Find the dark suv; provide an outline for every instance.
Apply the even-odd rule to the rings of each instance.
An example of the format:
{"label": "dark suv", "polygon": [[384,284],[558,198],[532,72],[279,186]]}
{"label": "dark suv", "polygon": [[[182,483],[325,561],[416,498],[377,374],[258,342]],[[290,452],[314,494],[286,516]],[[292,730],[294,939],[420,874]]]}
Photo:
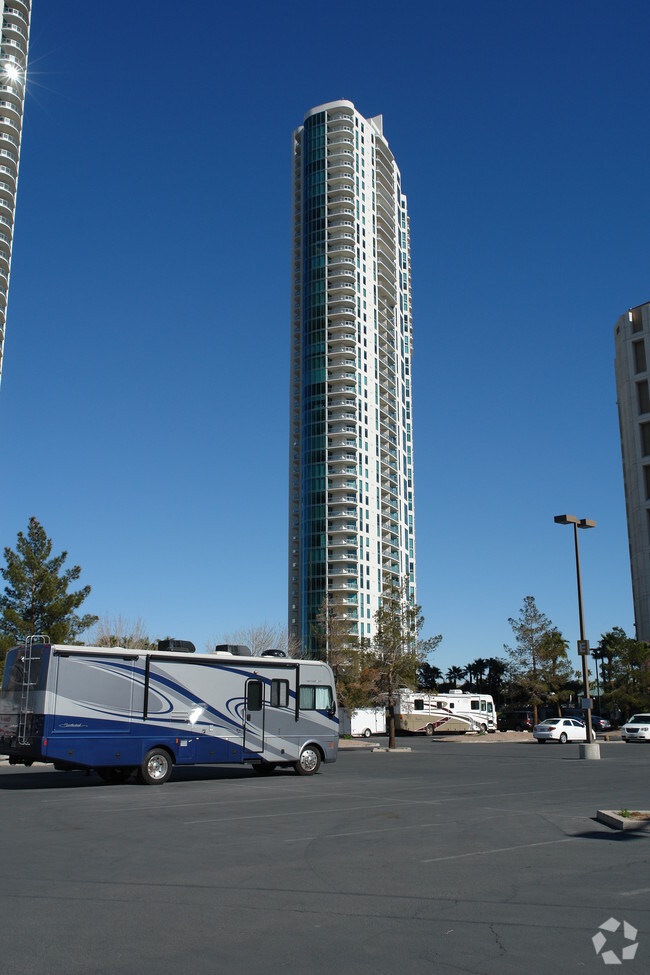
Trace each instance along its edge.
{"label": "dark suv", "polygon": [[[611,730],[612,726],[611,722],[606,718],[592,712],[592,727],[594,731],[603,732]],[[577,709],[563,708],[562,711],[563,716],[573,717],[583,721],[586,721],[585,713],[581,710]]]}
{"label": "dark suv", "polygon": [[533,711],[525,709],[505,712],[498,716],[498,729],[504,731],[508,730],[521,731],[533,731],[534,719]]}

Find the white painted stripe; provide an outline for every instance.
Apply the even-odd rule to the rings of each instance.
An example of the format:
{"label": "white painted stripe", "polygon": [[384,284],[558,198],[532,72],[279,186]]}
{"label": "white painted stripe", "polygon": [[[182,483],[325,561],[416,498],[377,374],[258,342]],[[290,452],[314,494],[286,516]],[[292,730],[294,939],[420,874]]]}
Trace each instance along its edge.
{"label": "white painted stripe", "polygon": [[513,846],[505,848],[499,848],[454,855],[422,860],[421,863],[428,863],[445,861],[478,856],[482,856],[528,848],[538,847],[576,841],[580,837],[569,837],[556,840]]}
{"label": "white painted stripe", "polygon": [[[183,825],[199,825],[230,822],[241,823],[254,820],[299,816],[303,817],[307,814],[303,810],[292,812],[285,812],[269,814],[264,814],[248,816],[239,816],[224,818],[203,818],[198,820],[184,821]],[[345,807],[345,813],[357,811],[363,811],[368,812],[368,807],[366,803],[362,806],[352,807]],[[396,804],[387,802],[385,805],[377,805],[373,807],[373,811],[377,809],[390,808]],[[333,811],[328,809],[323,812],[329,814]],[[338,806],[336,811],[341,811]],[[331,834],[325,834],[324,838]]]}
{"label": "white painted stripe", "polygon": [[397,826],[374,829],[362,830],[338,833],[333,834],[329,833],[316,836],[306,836],[284,840],[285,843],[291,843],[315,840],[323,841],[328,839],[371,834],[388,832],[393,831],[403,831],[436,827],[440,827],[441,822],[440,820],[434,823],[429,823],[417,824],[409,826]]}

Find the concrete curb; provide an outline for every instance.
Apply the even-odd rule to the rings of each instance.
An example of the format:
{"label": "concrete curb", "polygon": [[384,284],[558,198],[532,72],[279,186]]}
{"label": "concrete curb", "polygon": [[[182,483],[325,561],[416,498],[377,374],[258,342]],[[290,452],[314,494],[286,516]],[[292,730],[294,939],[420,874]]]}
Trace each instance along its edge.
{"label": "concrete curb", "polygon": [[[624,817],[614,810],[598,810],[596,819],[600,822],[614,829],[627,831],[634,830],[645,830],[650,829],[650,819],[641,820],[630,817]],[[646,815],[650,816],[650,811],[640,810]]]}
{"label": "concrete curb", "polygon": [[372,749],[374,746],[373,742],[361,739],[339,739],[339,750],[365,750]]}

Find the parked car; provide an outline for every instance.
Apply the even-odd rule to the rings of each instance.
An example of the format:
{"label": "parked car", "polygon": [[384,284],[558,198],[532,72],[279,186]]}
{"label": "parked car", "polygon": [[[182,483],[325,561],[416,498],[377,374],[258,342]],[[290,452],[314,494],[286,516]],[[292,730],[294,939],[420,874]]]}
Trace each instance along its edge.
{"label": "parked car", "polygon": [[517,731],[532,731],[534,724],[534,715],[532,710],[524,709],[514,711],[502,712],[498,717],[498,729],[502,731],[512,730]]}
{"label": "parked car", "polygon": [[622,727],[621,730],[623,740],[627,742],[633,741],[650,740],[650,713],[642,713],[633,715]]}
{"label": "parked car", "polygon": [[[610,720],[604,717],[593,713],[591,718],[593,730],[601,732],[610,730],[612,726]],[[562,716],[574,718],[585,723],[585,714],[581,709],[571,708],[562,708]]]}
{"label": "parked car", "polygon": [[592,714],[592,728],[597,731],[601,732],[608,731],[612,728],[611,722],[606,718],[600,715]]}
{"label": "parked car", "polygon": [[550,740],[557,741],[563,744],[569,741],[586,741],[586,728],[583,722],[575,718],[562,717],[547,719],[536,726],[533,731],[533,735],[540,744]]}

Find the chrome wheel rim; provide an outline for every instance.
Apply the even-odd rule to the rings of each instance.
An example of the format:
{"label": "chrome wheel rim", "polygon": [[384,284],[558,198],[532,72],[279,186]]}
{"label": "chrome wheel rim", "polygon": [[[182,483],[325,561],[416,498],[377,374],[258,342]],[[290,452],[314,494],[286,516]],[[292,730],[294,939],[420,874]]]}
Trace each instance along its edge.
{"label": "chrome wheel rim", "polygon": [[308,772],[314,771],[318,763],[318,757],[313,749],[305,749],[302,754],[300,760],[301,767]]}
{"label": "chrome wheel rim", "polygon": [[147,770],[152,779],[158,780],[164,777],[167,773],[169,764],[165,757],[159,754],[157,754],[150,758],[147,764]]}

